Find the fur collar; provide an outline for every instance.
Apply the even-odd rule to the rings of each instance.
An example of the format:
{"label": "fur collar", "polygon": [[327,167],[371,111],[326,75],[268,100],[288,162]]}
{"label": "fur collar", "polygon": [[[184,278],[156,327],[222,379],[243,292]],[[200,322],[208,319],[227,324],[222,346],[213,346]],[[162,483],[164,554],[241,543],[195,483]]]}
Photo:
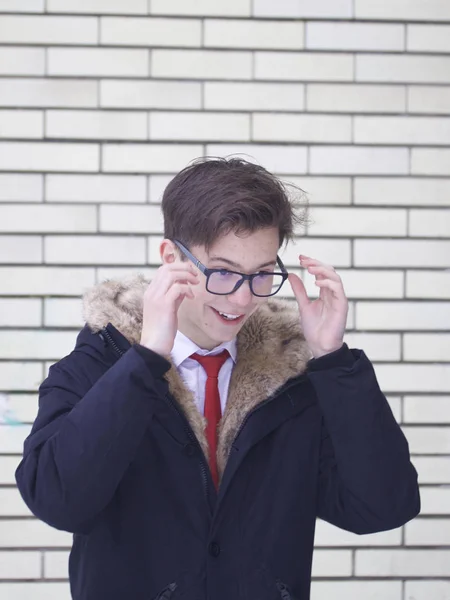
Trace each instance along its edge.
{"label": "fur collar", "polygon": [[[276,299],[272,299],[256,311],[243,326],[237,337],[237,361],[232,374],[226,408],[219,427],[218,458],[219,473],[223,473],[230,449],[239,428],[248,412],[271,395],[289,379],[305,371],[307,362],[311,356],[301,329],[298,308],[296,302]],[[84,317],[92,332],[98,332],[110,322],[133,344],[139,343],[142,326],[144,292],[149,283],[143,276],[139,275],[130,279],[119,281],[107,281],[92,288],[84,296]],[[188,390],[174,364],[166,374],[170,390],[184,412],[207,457],[208,447],[205,434],[205,420],[198,410],[192,393]]]}

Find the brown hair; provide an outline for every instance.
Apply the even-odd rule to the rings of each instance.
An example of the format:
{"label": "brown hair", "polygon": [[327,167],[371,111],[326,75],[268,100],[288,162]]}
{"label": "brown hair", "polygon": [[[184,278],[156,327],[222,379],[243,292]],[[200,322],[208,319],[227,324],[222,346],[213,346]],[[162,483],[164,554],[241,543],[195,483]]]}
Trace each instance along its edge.
{"label": "brown hair", "polygon": [[302,210],[299,215],[300,202],[291,199],[287,189],[287,185],[301,193],[300,189],[291,184],[285,184],[261,166],[240,158],[204,158],[198,159],[178,173],[165,189],[162,201],[162,207],[164,218],[164,235],[167,239],[178,240],[187,246],[200,245],[209,250],[217,239],[232,231],[238,234],[252,233],[262,228],[275,227],[279,229],[279,246],[293,238],[296,226],[307,222]]}

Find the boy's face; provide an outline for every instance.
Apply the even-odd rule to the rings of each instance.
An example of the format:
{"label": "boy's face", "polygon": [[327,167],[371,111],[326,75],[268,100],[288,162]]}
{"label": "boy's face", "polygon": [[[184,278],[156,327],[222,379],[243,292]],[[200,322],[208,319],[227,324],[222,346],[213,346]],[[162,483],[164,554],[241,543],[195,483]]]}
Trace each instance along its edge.
{"label": "boy's face", "polygon": [[[254,296],[250,290],[248,281],[245,281],[237,291],[228,295],[216,295],[206,291],[206,277],[199,271],[199,284],[191,287],[194,294],[194,299],[186,298],[181,304],[178,314],[180,331],[203,349],[211,349],[223,342],[232,340],[255,310],[262,304],[267,302],[267,298]],[[219,239],[207,253],[203,246],[193,246],[189,248],[192,254],[208,268],[221,268],[248,274],[256,273],[261,270],[268,271],[279,271],[276,261],[279,244],[279,235],[278,228],[268,228],[240,237],[232,232]],[[236,321],[223,319],[219,312],[229,315],[240,315]]]}

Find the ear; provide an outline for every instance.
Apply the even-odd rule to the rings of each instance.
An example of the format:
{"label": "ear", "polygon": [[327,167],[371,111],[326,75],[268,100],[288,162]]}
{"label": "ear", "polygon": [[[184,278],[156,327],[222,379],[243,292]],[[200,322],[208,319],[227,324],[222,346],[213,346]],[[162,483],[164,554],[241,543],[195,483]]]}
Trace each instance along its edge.
{"label": "ear", "polygon": [[173,263],[180,259],[178,249],[172,241],[168,239],[164,239],[160,245],[160,254],[161,260],[163,264]]}

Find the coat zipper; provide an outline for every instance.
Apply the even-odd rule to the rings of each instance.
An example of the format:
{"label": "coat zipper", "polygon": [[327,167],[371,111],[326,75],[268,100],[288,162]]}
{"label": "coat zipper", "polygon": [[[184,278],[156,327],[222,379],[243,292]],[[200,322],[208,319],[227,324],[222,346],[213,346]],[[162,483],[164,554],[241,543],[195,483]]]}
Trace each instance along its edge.
{"label": "coat zipper", "polygon": [[[209,498],[209,491],[207,467],[205,464],[203,451],[198,440],[184,415],[170,394],[166,393],[165,398],[169,405],[175,412],[182,421],[186,433],[190,439],[191,443],[195,444],[200,454],[200,462],[202,481],[206,497]],[[99,333],[108,343],[119,357],[123,356],[126,351],[120,348],[106,327]]]}

